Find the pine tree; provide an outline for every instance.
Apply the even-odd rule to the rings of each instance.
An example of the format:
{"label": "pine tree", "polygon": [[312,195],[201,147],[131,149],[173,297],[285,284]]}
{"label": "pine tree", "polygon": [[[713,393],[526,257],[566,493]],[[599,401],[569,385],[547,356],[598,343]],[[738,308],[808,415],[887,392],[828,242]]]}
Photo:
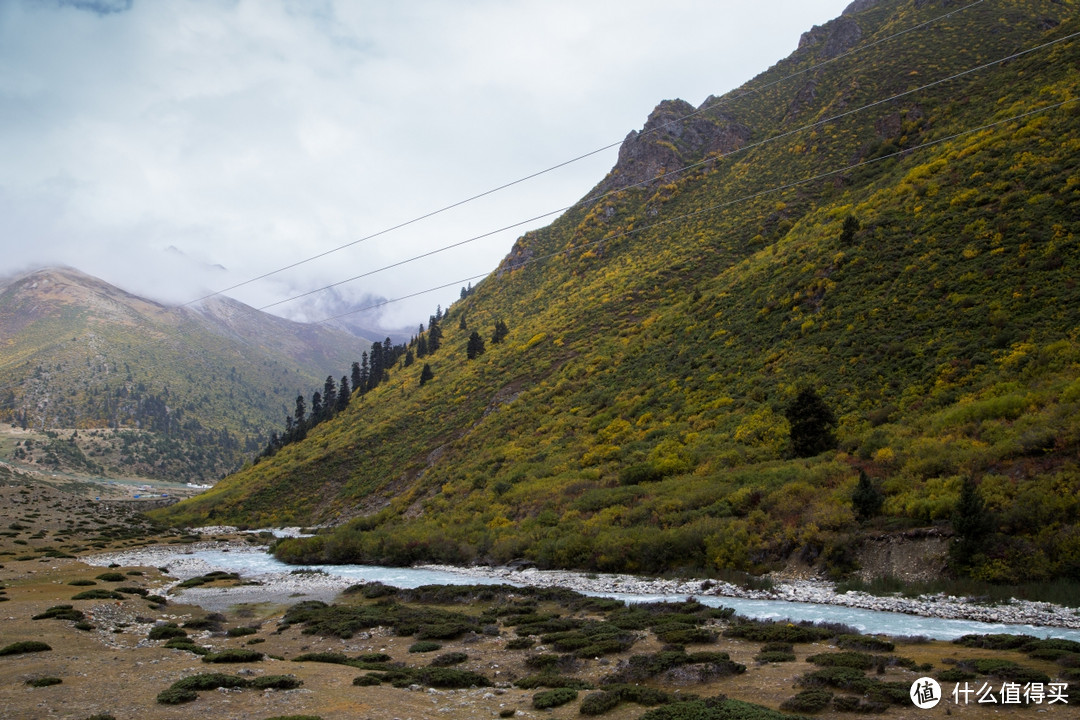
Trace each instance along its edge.
{"label": "pine tree", "polygon": [[842,248],[851,247],[854,243],[855,235],[861,227],[859,221],[854,215],[849,215],[844,220],[840,237],[840,244]]}
{"label": "pine tree", "polygon": [[437,351],[441,344],[442,332],[440,326],[437,321],[433,317],[433,321],[429,325],[427,336],[428,338],[427,349],[429,354],[433,354]]}
{"label": "pine tree", "polygon": [[429,364],[425,363],[423,367],[420,375],[419,382],[420,386],[422,386],[434,378],[433,372]]}
{"label": "pine tree", "polygon": [[336,409],[339,413],[347,407],[351,398],[351,393],[348,378],[345,376],[341,376],[336,405]]}
{"label": "pine tree", "polygon": [[811,457],[837,446],[832,430],[836,425],[836,419],[831,410],[814,390],[805,387],[786,409],[785,414],[789,422],[792,450],[796,457]]}
{"label": "pine tree", "polygon": [[961,494],[952,514],[951,523],[956,536],[950,549],[953,560],[959,569],[968,569],[973,563],[991,529],[991,519],[974,479],[969,476],[964,480],[961,490]]}
{"label": "pine tree", "polygon": [[333,415],[336,406],[337,396],[337,388],[333,377],[328,375],[325,381],[323,393],[324,402],[323,411],[323,419],[327,419]]}
{"label": "pine tree", "polygon": [[362,355],[361,362],[359,383],[354,385],[354,390],[358,390],[361,394],[365,394],[368,390],[368,385],[370,374],[369,360],[368,353],[364,352]]}
{"label": "pine tree", "polygon": [[312,426],[321,421],[323,415],[322,396],[318,391],[315,391],[312,396],[311,401],[311,413],[310,422]]}
{"label": "pine tree", "polygon": [[361,370],[359,362],[353,361],[351,368],[351,378],[352,388],[357,390],[361,385]]}
{"label": "pine tree", "polygon": [[404,358],[404,367],[409,367],[414,363],[415,359],[412,349],[406,351]]}
{"label": "pine tree", "polygon": [[485,352],[484,341],[478,332],[474,329],[469,337],[467,345],[467,358],[470,360],[474,359]]}
{"label": "pine tree", "polygon": [[302,395],[298,395],[296,399],[294,414],[294,423],[297,428],[303,428],[305,423],[306,408],[304,399]]}
{"label": "pine tree", "polygon": [[416,354],[416,358],[421,358],[425,357],[428,353],[428,349],[427,340],[425,335],[421,335],[417,341]]}
{"label": "pine tree", "polygon": [[860,469],[860,477],[852,498],[853,508],[859,520],[866,520],[879,514],[883,504],[884,496],[864,471]]}
{"label": "pine tree", "polygon": [[496,321],[492,337],[492,343],[497,344],[501,343],[509,333],[508,325],[501,319]]}

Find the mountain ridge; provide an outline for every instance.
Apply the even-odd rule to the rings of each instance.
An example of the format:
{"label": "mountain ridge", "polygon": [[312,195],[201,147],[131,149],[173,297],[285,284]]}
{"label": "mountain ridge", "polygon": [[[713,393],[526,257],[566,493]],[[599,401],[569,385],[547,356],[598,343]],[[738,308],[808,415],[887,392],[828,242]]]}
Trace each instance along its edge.
{"label": "mountain ridge", "polygon": [[[139,436],[140,451],[127,452],[128,461],[118,460],[113,472],[135,472],[163,478],[206,481],[239,464],[257,448],[291,406],[296,395],[320,386],[328,373],[338,378],[367,349],[368,343],[345,333],[270,316],[226,297],[208,298],[195,307],[171,306],[143,298],[72,268],[43,268],[10,278],[0,285],[0,368],[5,384],[0,418],[43,432],[61,428],[153,430],[150,437]],[[205,453],[214,457],[204,462],[196,459]]]}
{"label": "mountain ridge", "polygon": [[[639,161],[634,152],[583,201],[549,226],[520,237],[496,271],[447,312],[439,351],[393,370],[390,382],[293,446],[160,515],[176,522],[228,521],[249,524],[348,522],[332,533],[278,545],[280,557],[304,562],[504,562],[521,556],[548,567],[665,572],[680,568],[763,571],[800,557],[836,574],[851,572],[855,548],[868,533],[949,523],[970,478],[992,518],[978,555],[953,557],[951,570],[1002,583],[1075,577],[1080,570],[1080,475],[1075,460],[1080,438],[1076,219],[1080,190],[1071,178],[1071,153],[1080,146],[1075,91],[1077,4],[1011,3],[982,3],[944,14],[942,3],[893,1],[853,4],[841,19],[811,31],[797,51],[721,101],[724,115],[748,130],[747,142],[729,153],[679,151],[677,131],[629,135],[660,166],[701,163],[621,190],[605,183]],[[836,448],[808,458],[795,457],[791,404],[809,388],[834,412]],[[865,518],[853,505],[862,474],[883,498],[879,509]],[[473,331],[488,343],[484,354],[465,355]],[[669,100],[649,120],[688,109]],[[503,343],[489,341],[497,321],[510,325]],[[1043,51],[1000,62],[1031,46]],[[425,362],[434,376],[420,383]]]}

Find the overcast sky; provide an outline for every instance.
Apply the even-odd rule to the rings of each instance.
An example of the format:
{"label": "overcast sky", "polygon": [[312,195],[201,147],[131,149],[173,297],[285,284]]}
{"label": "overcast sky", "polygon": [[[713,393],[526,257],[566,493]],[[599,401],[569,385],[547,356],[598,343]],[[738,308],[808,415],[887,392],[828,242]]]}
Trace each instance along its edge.
{"label": "overcast sky", "polygon": [[[137,293],[172,302],[185,302],[374,233],[611,143],[640,127],[658,101],[679,97],[696,106],[747,81],[796,49],[801,33],[839,15],[849,0],[401,0],[0,0],[0,276],[51,263],[73,266]],[[617,160],[616,149],[228,293],[257,307],[570,205],[597,183]],[[393,298],[490,272],[524,231],[550,223],[550,217],[338,288],[338,299],[360,302],[368,295]],[[384,327],[412,326],[458,296],[458,287],[385,307]],[[317,296],[268,309],[281,315],[316,320],[327,311]]]}

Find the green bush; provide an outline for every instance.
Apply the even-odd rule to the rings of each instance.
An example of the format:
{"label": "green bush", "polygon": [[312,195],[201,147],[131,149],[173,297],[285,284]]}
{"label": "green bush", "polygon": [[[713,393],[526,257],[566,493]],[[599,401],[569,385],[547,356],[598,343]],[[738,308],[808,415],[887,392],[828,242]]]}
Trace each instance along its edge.
{"label": "green bush", "polygon": [[286,690],[299,688],[303,683],[300,679],[293,675],[269,675],[255,678],[251,680],[250,687],[260,690],[271,689]]}
{"label": "green bush", "polygon": [[620,704],[621,700],[618,693],[603,691],[587,694],[583,699],[579,707],[580,714],[593,716],[604,714],[612,710]]}
{"label": "green bush", "polygon": [[249,681],[243,677],[217,673],[200,673],[177,680],[170,688],[199,691],[211,690],[219,688],[243,688],[249,686]]}
{"label": "green bush", "polygon": [[821,711],[831,703],[833,699],[833,693],[822,689],[815,688],[802,691],[794,696],[781,703],[780,708],[785,711],[804,712],[813,713]]}
{"label": "green bush", "polygon": [[52,651],[52,649],[48,644],[38,641],[20,641],[8,645],[0,649],[0,656],[4,656],[34,652]]}
{"label": "green bush", "polygon": [[108,599],[123,600],[124,596],[118,592],[101,589],[95,589],[81,592],[71,598],[74,600],[95,600]]}
{"label": "green bush", "polygon": [[56,677],[48,676],[46,677],[35,678],[26,681],[26,685],[37,688],[61,684],[63,679]]}
{"label": "green bush", "polygon": [[467,661],[468,655],[463,652],[451,652],[437,656],[430,661],[429,665],[435,667],[447,667]]}
{"label": "green bush", "polygon": [[240,637],[250,635],[257,633],[257,629],[255,628],[244,626],[230,628],[227,632],[228,637]]}
{"label": "green bush", "polygon": [[539,710],[557,707],[571,702],[577,698],[578,694],[576,690],[568,688],[556,688],[539,692],[534,695],[532,703],[534,708]]}
{"label": "green bush", "polygon": [[66,583],[71,586],[93,586],[97,584],[94,580],[86,579],[77,579]]}
{"label": "green bush", "polygon": [[351,682],[355,686],[372,686],[381,684],[381,679],[374,674],[369,674],[357,677]]}
{"label": "green bush", "polygon": [[264,657],[264,653],[242,648],[240,649],[227,649],[220,652],[208,654],[202,657],[203,662],[212,663],[228,663],[251,662],[261,661]]}
{"label": "green bush", "polygon": [[32,617],[33,620],[48,619],[58,619],[76,621],[80,621],[85,620],[85,615],[82,611],[76,610],[70,605],[57,605],[49,608],[44,612]]}
{"label": "green bush", "polygon": [[106,582],[123,582],[126,578],[124,574],[117,572],[107,572],[96,576],[97,579]]}
{"label": "green bush", "polygon": [[864,651],[869,652],[892,652],[895,648],[895,644],[890,641],[870,635],[841,634],[836,639],[836,643],[838,647],[848,650]]}
{"label": "green bush", "polygon": [[172,705],[176,705],[197,700],[198,694],[193,690],[182,689],[171,687],[157,694],[156,700],[159,704]]}
{"label": "green bush", "polygon": [[187,636],[186,631],[171,623],[163,625],[152,627],[148,634],[148,639],[153,640],[165,640]]}
{"label": "green bush", "polygon": [[437,651],[442,649],[442,645],[437,642],[426,640],[422,640],[412,644],[408,649],[408,652],[413,653],[424,653]]}
{"label": "green bush", "polygon": [[762,664],[767,663],[792,662],[796,661],[796,655],[790,651],[771,651],[767,652],[761,652],[753,658],[755,661]]}
{"label": "green bush", "polygon": [[523,650],[531,648],[535,644],[535,640],[530,637],[516,637],[507,641],[506,649],[513,650]]}

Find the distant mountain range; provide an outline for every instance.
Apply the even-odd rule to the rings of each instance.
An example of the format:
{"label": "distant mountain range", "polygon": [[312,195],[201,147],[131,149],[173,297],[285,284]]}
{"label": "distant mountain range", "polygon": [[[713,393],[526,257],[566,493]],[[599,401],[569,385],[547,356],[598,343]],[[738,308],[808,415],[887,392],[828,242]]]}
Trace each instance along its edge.
{"label": "distant mountain range", "polygon": [[391,369],[387,380],[338,416],[206,493],[162,512],[161,518],[182,523],[343,523],[337,532],[278,545],[279,556],[298,561],[402,563],[531,560],[543,566],[657,572],[773,569],[803,561],[840,576],[856,569],[859,545],[876,535],[932,525],[937,537],[957,538],[950,569],[997,583],[1080,576],[1080,182],[1080,104],[1077,100],[1080,6],[1076,1],[993,0],[965,5],[924,0],[859,0],[840,17],[805,34],[796,51],[742,87],[697,107],[666,100],[622,146],[618,163],[589,197],[549,226],[519,238],[499,268],[447,311],[435,351],[426,335],[409,349],[416,362]]}
{"label": "distant mountain range", "polygon": [[63,428],[132,430],[124,452],[114,453],[107,463],[94,463],[102,472],[183,480],[211,480],[248,459],[293,408],[295,397],[321,387],[326,377],[348,375],[352,364],[370,347],[370,342],[339,330],[288,321],[219,295],[192,307],[171,307],[133,295],[71,268],[47,268],[0,282],[0,420],[43,432]]}

